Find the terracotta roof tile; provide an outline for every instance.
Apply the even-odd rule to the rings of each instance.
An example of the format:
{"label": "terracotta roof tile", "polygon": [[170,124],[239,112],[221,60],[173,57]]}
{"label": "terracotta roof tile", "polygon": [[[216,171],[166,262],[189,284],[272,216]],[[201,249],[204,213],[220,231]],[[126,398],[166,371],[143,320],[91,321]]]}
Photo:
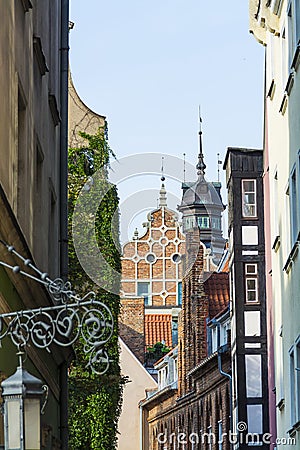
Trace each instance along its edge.
{"label": "terracotta roof tile", "polygon": [[222,272],[228,273],[229,271],[229,258],[227,258],[224,265],[222,269]]}
{"label": "terracotta roof tile", "polygon": [[204,290],[209,299],[209,318],[211,319],[217,315],[222,311],[224,311],[229,304],[229,274],[224,272],[219,273],[215,272],[204,282]]}
{"label": "terracotta roof tile", "polygon": [[172,347],[172,314],[145,314],[145,339],[146,347],[152,346],[157,343],[164,341],[167,347]]}

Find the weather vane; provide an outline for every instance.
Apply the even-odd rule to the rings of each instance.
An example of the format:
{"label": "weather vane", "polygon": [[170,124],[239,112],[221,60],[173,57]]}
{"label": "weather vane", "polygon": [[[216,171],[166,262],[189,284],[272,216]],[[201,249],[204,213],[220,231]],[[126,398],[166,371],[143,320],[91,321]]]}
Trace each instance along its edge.
{"label": "weather vane", "polygon": [[220,160],[220,153],[217,153],[217,173],[218,177],[217,178],[219,183],[220,179],[220,165],[222,165],[222,160]]}
{"label": "weather vane", "polygon": [[162,182],[165,181],[164,170],[164,156],[163,155],[161,159],[162,159],[161,174],[161,180]]}

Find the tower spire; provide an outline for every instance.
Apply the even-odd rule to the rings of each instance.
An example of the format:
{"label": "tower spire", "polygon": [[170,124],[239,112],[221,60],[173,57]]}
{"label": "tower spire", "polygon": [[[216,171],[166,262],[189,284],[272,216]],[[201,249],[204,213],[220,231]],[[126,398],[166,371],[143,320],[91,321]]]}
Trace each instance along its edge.
{"label": "tower spire", "polygon": [[162,155],[162,159],[161,176],[161,181],[162,181],[159,198],[159,207],[165,207],[167,206],[166,191],[164,183],[165,179],[164,172],[164,158]]}
{"label": "tower spire", "polygon": [[199,176],[199,178],[204,178],[205,170],[206,166],[204,162],[204,158],[202,144],[202,121],[200,107],[199,105],[199,147],[198,162],[196,166],[197,172],[197,173]]}

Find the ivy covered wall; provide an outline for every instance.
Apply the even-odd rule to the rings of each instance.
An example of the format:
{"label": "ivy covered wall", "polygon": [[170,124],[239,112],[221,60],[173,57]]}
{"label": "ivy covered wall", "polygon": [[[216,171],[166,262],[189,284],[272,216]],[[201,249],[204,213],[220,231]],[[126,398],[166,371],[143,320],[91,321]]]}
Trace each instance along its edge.
{"label": "ivy covered wall", "polygon": [[[107,177],[107,170],[110,158],[114,156],[105,137],[105,133],[102,128],[94,135],[79,133],[86,141],[86,147],[69,149],[69,278],[75,290],[83,294],[92,290],[97,293],[97,298],[111,309],[114,320],[114,329],[112,337],[106,347],[111,362],[108,370],[105,374],[100,376],[93,373],[86,367],[88,359],[84,353],[80,341],[75,347],[76,357],[72,363],[69,373],[69,448],[73,450],[85,450],[89,449],[106,450],[112,450],[116,448],[117,442],[117,428],[118,420],[121,410],[121,401],[124,381],[120,373],[118,339],[118,319],[120,304],[119,295],[105,291],[91,280],[80,265],[74,247],[72,232],[72,219],[76,202],[83,185],[87,189],[102,189],[105,194],[97,210],[94,230],[99,250],[109,264],[117,273],[121,273],[120,252],[118,247],[119,239],[119,222],[118,207],[119,201],[116,187],[109,184]],[[120,279],[109,280],[113,272],[101,266],[101,277],[115,286],[119,285]],[[80,222],[83,233],[89,219],[83,210]],[[93,184],[93,174],[101,172],[101,181],[96,188]]]}

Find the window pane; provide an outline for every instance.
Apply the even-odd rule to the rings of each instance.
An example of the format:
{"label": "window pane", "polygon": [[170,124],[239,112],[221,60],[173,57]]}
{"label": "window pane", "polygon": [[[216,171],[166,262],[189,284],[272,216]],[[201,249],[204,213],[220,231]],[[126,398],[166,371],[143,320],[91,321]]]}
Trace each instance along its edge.
{"label": "window pane", "polygon": [[243,180],[243,188],[244,192],[254,192],[255,188],[254,184],[254,180]]}
{"label": "window pane", "polygon": [[[300,371],[298,370],[295,371],[296,383],[296,387],[297,385],[296,392],[296,397],[297,421],[299,421],[300,419]],[[296,348],[296,360],[295,364],[297,368],[300,368],[300,342],[298,342]]]}
{"label": "window pane", "polygon": [[182,282],[178,282],[178,305],[182,305]]}
{"label": "window pane", "polygon": [[18,400],[8,400],[7,403],[7,411],[8,417],[7,419],[9,424],[16,424],[16,426],[14,427],[8,427],[8,448],[12,449],[16,449],[20,448],[20,401]]}
{"label": "window pane", "polygon": [[249,204],[253,205],[255,202],[255,194],[253,193],[245,193],[244,197],[244,201],[248,204]]}
{"label": "window pane", "polygon": [[256,288],[256,280],[254,279],[247,279],[247,290],[255,290]]}
{"label": "window pane", "polygon": [[257,279],[255,278],[246,278],[246,301],[252,302],[257,301]]}
{"label": "window pane", "polygon": [[255,180],[242,180],[242,206],[243,216],[246,217],[255,217],[256,215],[256,191]]}
{"label": "window pane", "polygon": [[201,228],[209,228],[209,218],[207,217],[199,217],[197,218],[198,224],[198,226]]}
{"label": "window pane", "polygon": [[242,245],[258,245],[258,227],[256,226],[242,226]]}
{"label": "window pane", "polygon": [[256,291],[248,291],[247,294],[247,301],[249,302],[253,302],[257,301],[256,295]]}
{"label": "window pane", "polygon": [[245,336],[260,336],[261,332],[260,327],[260,312],[258,311],[247,311],[244,313],[245,325]]}
{"label": "window pane", "polygon": [[246,381],[246,395],[251,398],[256,397],[262,397],[262,391],[261,368],[261,355],[245,355],[245,359]]}
{"label": "window pane", "polygon": [[246,264],[246,274],[256,274],[257,270],[257,268],[256,264]]}
{"label": "window pane", "polygon": [[138,297],[140,295],[147,294],[149,291],[149,283],[147,282],[138,282],[138,291],[137,293]]}
{"label": "window pane", "polygon": [[138,296],[142,296],[144,297],[145,305],[148,305],[150,302],[150,283],[146,282],[138,282],[137,285],[137,294]]}
{"label": "window pane", "polygon": [[248,430],[247,428],[248,433],[255,433],[262,434],[263,430],[262,423],[262,405],[247,405],[247,406],[248,428]]}

